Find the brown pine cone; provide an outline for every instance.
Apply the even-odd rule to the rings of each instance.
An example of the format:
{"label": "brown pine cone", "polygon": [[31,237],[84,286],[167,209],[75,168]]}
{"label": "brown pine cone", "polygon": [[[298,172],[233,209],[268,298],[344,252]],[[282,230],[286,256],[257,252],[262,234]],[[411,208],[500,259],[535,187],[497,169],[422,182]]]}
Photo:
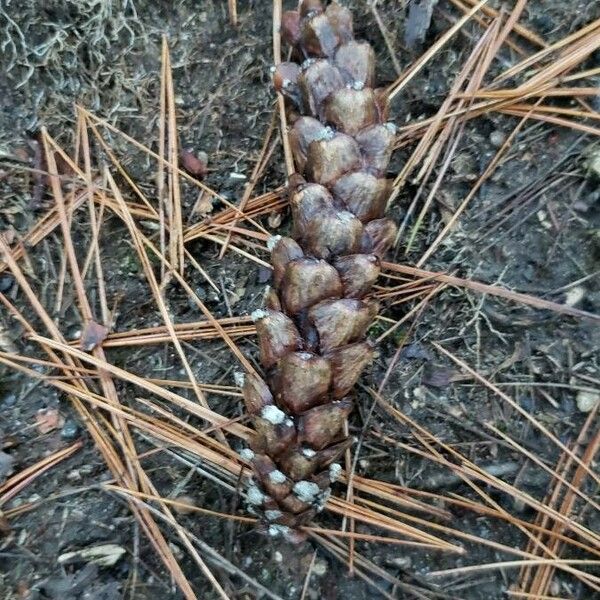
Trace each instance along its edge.
{"label": "brown pine cone", "polygon": [[247,489],[247,501],[271,535],[296,540],[302,538],[298,528],[310,521],[323,507],[342,468],[335,462],[353,442],[344,433],[344,423],[352,408],[351,390],[374,354],[372,344],[364,337],[378,311],[378,304],[369,295],[380,269],[381,258],[393,242],[397,227],[383,216],[392,181],[384,178],[394,143],[395,127],[387,122],[387,100],[383,90],[374,88],[375,54],[368,43],[354,40],[351,11],[333,2],[325,10],[318,0],[302,0],[298,9],[282,15],[282,38],[292,45],[295,62],[281,63],[273,72],[274,87],[285,96],[296,117],[289,137],[299,175],[293,177],[289,188],[293,219],[293,239],[277,237],[271,240],[274,287],[268,295],[266,309],[253,312],[266,380],[249,374],[241,379],[245,403],[256,432],[249,448],[240,453],[251,465],[255,476]]}

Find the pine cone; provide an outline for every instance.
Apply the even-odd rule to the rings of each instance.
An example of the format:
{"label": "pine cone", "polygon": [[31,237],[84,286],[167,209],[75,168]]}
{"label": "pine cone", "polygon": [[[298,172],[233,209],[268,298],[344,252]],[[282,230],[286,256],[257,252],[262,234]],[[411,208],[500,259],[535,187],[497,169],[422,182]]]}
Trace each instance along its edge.
{"label": "pine cone", "polygon": [[272,238],[273,288],[267,296],[267,308],[253,313],[266,380],[247,374],[242,385],[245,403],[256,433],[248,449],[241,455],[252,464],[254,480],[247,489],[247,500],[271,535],[300,539],[299,527],[309,522],[326,503],[332,482],[340,475],[341,467],[335,462],[352,443],[344,433],[345,421],[352,408],[351,390],[373,355],[373,347],[364,335],[378,312],[378,303],[368,295],[380,271],[380,259],[393,242],[397,228],[383,216],[392,181],[385,178],[396,129],[387,122],[387,101],[384,90],[374,88],[374,52],[368,43],[354,40],[351,11],[333,2],[325,10],[318,0],[302,0],[297,11],[285,12],[282,21],[282,37],[291,45],[297,62],[280,63],[274,71],[274,87],[287,98],[292,127],[290,139],[298,174],[291,178],[289,189],[293,218],[293,238]]}

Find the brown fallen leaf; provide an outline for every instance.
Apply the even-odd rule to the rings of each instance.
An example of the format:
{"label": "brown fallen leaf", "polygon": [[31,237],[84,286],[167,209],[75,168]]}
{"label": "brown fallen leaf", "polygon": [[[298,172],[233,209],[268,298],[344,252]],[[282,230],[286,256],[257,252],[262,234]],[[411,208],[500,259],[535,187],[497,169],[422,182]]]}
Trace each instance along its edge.
{"label": "brown fallen leaf", "polygon": [[89,321],[85,327],[80,340],[80,348],[85,351],[91,351],[105,340],[109,332],[108,328],[93,321]]}
{"label": "brown fallen leaf", "polygon": [[64,423],[64,419],[60,414],[57,409],[51,408],[41,409],[37,412],[35,417],[37,430],[41,434],[45,434],[61,427]]}

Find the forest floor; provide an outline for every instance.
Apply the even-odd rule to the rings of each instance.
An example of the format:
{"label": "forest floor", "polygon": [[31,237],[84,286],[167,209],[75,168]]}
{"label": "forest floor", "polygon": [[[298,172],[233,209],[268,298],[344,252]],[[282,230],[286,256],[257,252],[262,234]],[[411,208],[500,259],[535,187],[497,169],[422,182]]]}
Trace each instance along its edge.
{"label": "forest floor", "polygon": [[[232,26],[226,1],[75,0],[26,3],[2,0],[0,8],[0,242],[15,257],[14,265],[0,265],[0,600],[91,600],[175,598],[437,598],[470,600],[512,598],[600,599],[598,450],[600,267],[600,93],[572,91],[578,86],[600,89],[600,6],[583,0],[530,0],[509,37],[483,69],[484,53],[501,29],[491,12],[469,20],[402,85],[391,104],[391,118],[399,127],[399,144],[389,171],[395,177],[418,155],[420,140],[448,97],[471,108],[451,90],[470,57],[477,59],[468,79],[480,90],[528,56],[565,39],[567,49],[542,56],[496,87],[512,90],[539,75],[552,88],[567,87],[570,93],[514,97],[507,109],[486,108],[481,115],[438,130],[399,188],[389,213],[403,229],[378,287],[383,309],[370,337],[381,337],[375,362],[362,381],[348,428],[358,440],[346,462],[353,493],[340,482],[328,510],[318,516],[308,541],[296,547],[264,536],[248,518],[239,484],[246,417],[234,377],[241,355],[258,365],[250,313],[261,306],[270,275],[265,235],[288,232],[284,162],[269,69],[273,63],[271,2],[238,2],[238,25]],[[380,84],[391,86],[465,14],[458,0],[436,2],[422,41],[407,49],[407,18],[400,2],[351,0],[357,36],[375,45]],[[201,183],[161,163],[160,131],[185,150],[187,163],[206,152],[209,169]],[[162,237],[175,242],[163,254],[174,261],[185,242],[184,287],[153,252],[140,261],[141,236],[160,247]],[[176,188],[182,213],[179,231],[158,206]],[[576,55],[578,42],[589,48],[555,76],[590,72],[579,78],[554,79],[550,68]],[[82,336],[94,336],[94,363],[76,353]],[[424,175],[420,170],[446,132],[448,138]],[[503,24],[515,2],[488,2],[505,8]],[[109,330],[86,326],[90,315]],[[84,275],[73,272],[71,249]],[[239,220],[228,206],[243,203]],[[238,226],[230,240],[222,224]],[[58,156],[54,180],[49,156]],[[176,324],[175,344],[166,322]],[[265,164],[253,181],[257,161]]]}

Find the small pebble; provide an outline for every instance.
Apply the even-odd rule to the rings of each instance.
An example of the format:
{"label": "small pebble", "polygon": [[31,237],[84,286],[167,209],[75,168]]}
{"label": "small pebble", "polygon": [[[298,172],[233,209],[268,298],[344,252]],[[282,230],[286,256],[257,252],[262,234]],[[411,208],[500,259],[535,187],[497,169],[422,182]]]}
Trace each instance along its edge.
{"label": "small pebble", "polygon": [[491,144],[495,147],[501,147],[506,140],[506,134],[499,130],[494,130],[490,135],[489,139]]}
{"label": "small pebble", "polygon": [[591,412],[597,405],[600,401],[600,392],[588,391],[582,390],[577,393],[576,401],[579,411],[586,413]]}
{"label": "small pebble", "polygon": [[283,556],[280,551],[276,551],[274,554],[274,561],[277,563],[282,563],[283,561]]}
{"label": "small pebble", "polygon": [[0,276],[0,293],[4,293],[8,291],[12,286],[14,280],[13,280],[12,276],[8,275],[4,275]]}
{"label": "small pebble", "polygon": [[272,269],[261,266],[258,269],[258,281],[260,284],[264,284],[268,282],[271,278],[272,274]]}
{"label": "small pebble", "polygon": [[577,305],[584,299],[586,295],[586,291],[585,287],[581,286],[577,286],[568,290],[566,295],[565,304],[572,307]]}
{"label": "small pebble", "polygon": [[231,180],[244,181],[247,179],[246,175],[241,173],[233,172],[229,172],[229,177]]}
{"label": "small pebble", "polygon": [[313,574],[317,576],[323,576],[327,571],[327,562],[323,560],[316,560],[313,567]]}
{"label": "small pebble", "polygon": [[181,560],[184,558],[184,553],[181,548],[177,545],[171,542],[167,542],[174,555],[176,559]]}
{"label": "small pebble", "polygon": [[76,439],[79,435],[79,425],[74,419],[68,418],[65,422],[61,430],[61,435],[62,439],[67,440],[72,440]]}
{"label": "small pebble", "polygon": [[427,399],[426,390],[423,386],[418,386],[414,388],[413,393],[414,398],[419,401],[424,401]]}
{"label": "small pebble", "polygon": [[[205,301],[207,300],[207,293],[205,288],[203,287],[197,287],[195,291],[200,300],[204,302]],[[197,308],[196,304],[194,302],[193,306]]]}
{"label": "small pebble", "polygon": [[17,398],[15,394],[8,394],[2,401],[1,405],[4,407],[11,407],[15,405],[17,401]]}
{"label": "small pebble", "polygon": [[539,210],[536,214],[538,220],[542,226],[543,227],[547,230],[551,230],[553,226],[551,222],[548,217],[548,213],[547,212],[543,210]]}
{"label": "small pebble", "polygon": [[406,569],[411,567],[412,561],[411,557],[407,556],[397,557],[387,560],[386,562],[388,565],[397,567],[401,569]]}
{"label": "small pebble", "polygon": [[67,479],[72,482],[76,482],[81,481],[82,477],[80,471],[76,469],[70,471],[67,475]]}

